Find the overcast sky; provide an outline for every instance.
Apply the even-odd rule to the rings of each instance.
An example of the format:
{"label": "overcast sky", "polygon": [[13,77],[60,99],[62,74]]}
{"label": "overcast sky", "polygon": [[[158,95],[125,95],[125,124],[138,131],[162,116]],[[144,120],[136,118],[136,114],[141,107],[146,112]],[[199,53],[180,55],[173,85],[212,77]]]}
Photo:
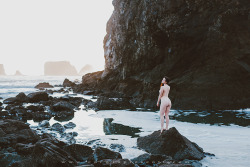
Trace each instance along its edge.
{"label": "overcast sky", "polygon": [[0,64],[4,64],[5,72],[9,75],[13,75],[17,69],[26,75],[43,75],[43,69],[45,61],[70,61],[71,64],[75,66],[78,72],[86,64],[92,64],[96,70],[104,70],[104,62],[103,39],[106,34],[106,24],[113,11],[112,0],[0,0]]}

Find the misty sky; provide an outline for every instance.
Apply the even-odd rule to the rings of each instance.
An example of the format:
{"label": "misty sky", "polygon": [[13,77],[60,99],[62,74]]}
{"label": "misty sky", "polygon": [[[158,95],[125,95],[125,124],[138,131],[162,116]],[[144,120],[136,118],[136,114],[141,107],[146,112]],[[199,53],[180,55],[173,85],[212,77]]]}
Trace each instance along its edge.
{"label": "misty sky", "polygon": [[17,69],[26,75],[43,75],[43,69],[45,61],[70,61],[71,64],[75,66],[78,72],[86,64],[92,64],[96,70],[104,70],[104,62],[103,39],[106,34],[106,24],[113,11],[112,0],[29,0],[0,0],[0,64],[4,64],[5,72],[9,75],[13,75]]}

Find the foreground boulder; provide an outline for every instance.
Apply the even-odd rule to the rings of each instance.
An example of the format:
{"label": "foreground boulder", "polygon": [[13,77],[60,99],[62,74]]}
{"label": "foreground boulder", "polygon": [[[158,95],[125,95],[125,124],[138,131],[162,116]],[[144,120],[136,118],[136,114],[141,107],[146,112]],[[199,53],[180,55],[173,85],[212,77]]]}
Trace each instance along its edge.
{"label": "foreground boulder", "polygon": [[12,147],[16,145],[18,143],[33,143],[37,142],[40,138],[36,133],[35,131],[30,129],[29,126],[20,121],[16,120],[7,119],[5,120],[0,120],[0,147],[6,147],[10,146]]}
{"label": "foreground boulder", "polygon": [[98,147],[93,151],[91,147],[84,145],[75,144],[69,145],[57,139],[50,134],[46,133],[39,136],[35,131],[31,130],[28,125],[21,121],[7,119],[5,120],[0,120],[0,166],[23,167],[73,167],[78,165],[89,166],[94,166],[85,160],[91,160],[96,161],[94,165],[103,166],[107,165],[108,161],[113,166],[135,166],[130,160],[126,159],[121,159],[122,157],[120,153],[114,152],[106,148]]}
{"label": "foreground boulder", "polygon": [[175,160],[179,160],[178,161],[186,159],[195,160],[200,160],[204,157],[204,153],[202,148],[197,145],[196,143],[192,142],[185,137],[180,134],[175,127],[173,127],[168,130],[163,132],[161,136],[160,134],[160,130],[156,131],[149,135],[144,137],[139,137],[137,140],[137,144],[139,148],[143,149],[148,152],[154,154],[161,154],[165,155],[170,156]]}
{"label": "foreground boulder", "polygon": [[32,158],[34,162],[40,166],[55,167],[53,166],[68,167],[72,167],[76,165],[77,163],[75,159],[68,153],[57,146],[48,141],[44,140],[46,141],[41,141],[36,143],[32,154]]}
{"label": "foreground boulder", "polygon": [[112,151],[106,148],[101,147],[97,147],[94,151],[92,155],[88,158],[88,161],[93,162],[95,162],[106,159],[122,159],[122,157],[120,153]]}
{"label": "foreground boulder", "polygon": [[91,147],[84,145],[77,144],[73,144],[71,145],[65,146],[64,150],[69,153],[78,161],[83,161],[87,160],[90,155],[92,155],[93,151],[91,148]]}

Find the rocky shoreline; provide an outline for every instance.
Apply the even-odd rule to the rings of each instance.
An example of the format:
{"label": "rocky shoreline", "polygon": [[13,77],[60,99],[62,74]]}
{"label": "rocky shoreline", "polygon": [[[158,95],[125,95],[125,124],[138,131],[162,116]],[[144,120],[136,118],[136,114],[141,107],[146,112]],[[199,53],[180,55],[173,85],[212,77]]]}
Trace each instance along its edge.
{"label": "rocky shoreline", "polygon": [[249,18],[250,6],[249,1],[243,0],[199,0],[195,1],[189,0],[163,0],[153,1],[143,0],[137,1],[113,0],[114,11],[107,24],[106,30],[107,32],[103,42],[104,49],[105,67],[104,71],[100,71],[87,74],[82,77],[82,84],[75,87],[75,91],[81,93],[88,91],[93,94],[113,98],[126,98],[133,107],[148,108],[155,109],[160,83],[164,75],[171,78],[170,84],[171,89],[169,96],[172,102],[174,109],[187,110],[234,110],[250,108],[250,88],[249,90],[250,70],[249,48],[250,36],[249,29],[250,23]]}
{"label": "rocky shoreline", "polygon": [[[202,149],[195,145],[190,147],[198,147],[200,151],[200,158],[196,158],[188,156],[180,160],[173,155],[166,154],[162,152],[147,151],[142,144],[148,143],[141,140],[146,137],[139,137],[137,142],[138,148],[142,149],[149,152],[132,159],[123,159],[119,152],[124,151],[124,145],[112,144],[109,148],[105,148],[105,145],[99,144],[95,141],[89,141],[86,145],[82,144],[76,144],[75,137],[79,134],[76,132],[65,133],[66,129],[74,129],[76,125],[72,121],[64,125],[57,123],[50,125],[48,120],[54,117],[55,120],[70,120],[74,115],[75,110],[79,109],[79,105],[84,105],[86,110],[91,108],[97,111],[103,109],[136,109],[131,107],[126,102],[118,99],[112,99],[98,98],[96,102],[78,97],[73,97],[66,95],[59,97],[55,97],[49,96],[55,92],[59,92],[66,93],[72,89],[67,83],[67,78],[63,84],[64,88],[54,91],[46,88],[46,86],[51,87],[49,84],[39,84],[43,87],[40,91],[31,93],[27,95],[21,92],[15,97],[8,98],[3,100],[3,105],[1,102],[0,119],[0,144],[1,150],[0,155],[1,159],[0,162],[6,166],[18,167],[61,166],[163,166],[176,166],[180,167],[195,166],[201,166],[199,160],[206,156]],[[170,134],[183,138],[175,128],[174,135],[171,129],[159,137],[159,130],[152,133],[155,138],[148,136],[156,145],[158,141],[163,141],[170,142],[171,145],[176,145],[176,141],[170,139],[175,137],[163,139]],[[40,123],[36,127],[31,127],[25,122],[32,119]],[[181,153],[183,147],[188,146],[184,143],[178,148]],[[192,154],[192,150],[186,151]],[[58,134],[59,138],[65,140],[58,140]]]}
{"label": "rocky shoreline", "polygon": [[[86,145],[80,144],[70,144],[60,141],[50,134],[46,133],[38,134],[33,130],[28,125],[21,121],[10,119],[0,120],[0,145],[1,149],[0,153],[1,161],[0,159],[1,165],[15,167],[28,167],[51,166],[49,167],[66,166],[68,167],[73,166],[118,166],[167,166],[190,167],[194,166],[197,167],[202,165],[196,160],[199,160],[206,156],[202,149],[196,144],[190,141],[178,133],[177,129],[172,128],[165,132],[160,136],[158,131],[153,132],[152,134],[144,137],[139,137],[137,143],[138,147],[147,150],[149,153],[144,154],[130,160],[128,159],[122,159],[121,153],[99,146],[94,149]],[[157,145],[160,141],[162,149],[158,148],[152,148],[152,150],[148,150],[145,146],[150,141],[151,145]],[[179,143],[180,140],[174,140],[177,138],[181,138],[186,141]],[[164,149],[166,153],[158,152]],[[184,147],[188,150],[183,150]]]}

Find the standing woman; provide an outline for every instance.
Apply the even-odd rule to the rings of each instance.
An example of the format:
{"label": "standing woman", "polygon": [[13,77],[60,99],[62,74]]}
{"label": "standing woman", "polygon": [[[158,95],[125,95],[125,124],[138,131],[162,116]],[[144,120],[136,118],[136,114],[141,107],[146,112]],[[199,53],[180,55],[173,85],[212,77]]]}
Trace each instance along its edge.
{"label": "standing woman", "polygon": [[[168,130],[169,119],[169,115],[168,117],[170,111],[171,105],[171,101],[168,96],[170,90],[170,86],[168,84],[170,80],[168,77],[164,76],[162,80],[162,83],[160,88],[159,95],[157,103],[158,108],[159,106],[159,102],[161,99],[160,112],[161,128],[161,135],[163,131],[163,130]],[[165,113],[166,125],[166,129],[164,127],[163,129],[164,123],[164,115]]]}

